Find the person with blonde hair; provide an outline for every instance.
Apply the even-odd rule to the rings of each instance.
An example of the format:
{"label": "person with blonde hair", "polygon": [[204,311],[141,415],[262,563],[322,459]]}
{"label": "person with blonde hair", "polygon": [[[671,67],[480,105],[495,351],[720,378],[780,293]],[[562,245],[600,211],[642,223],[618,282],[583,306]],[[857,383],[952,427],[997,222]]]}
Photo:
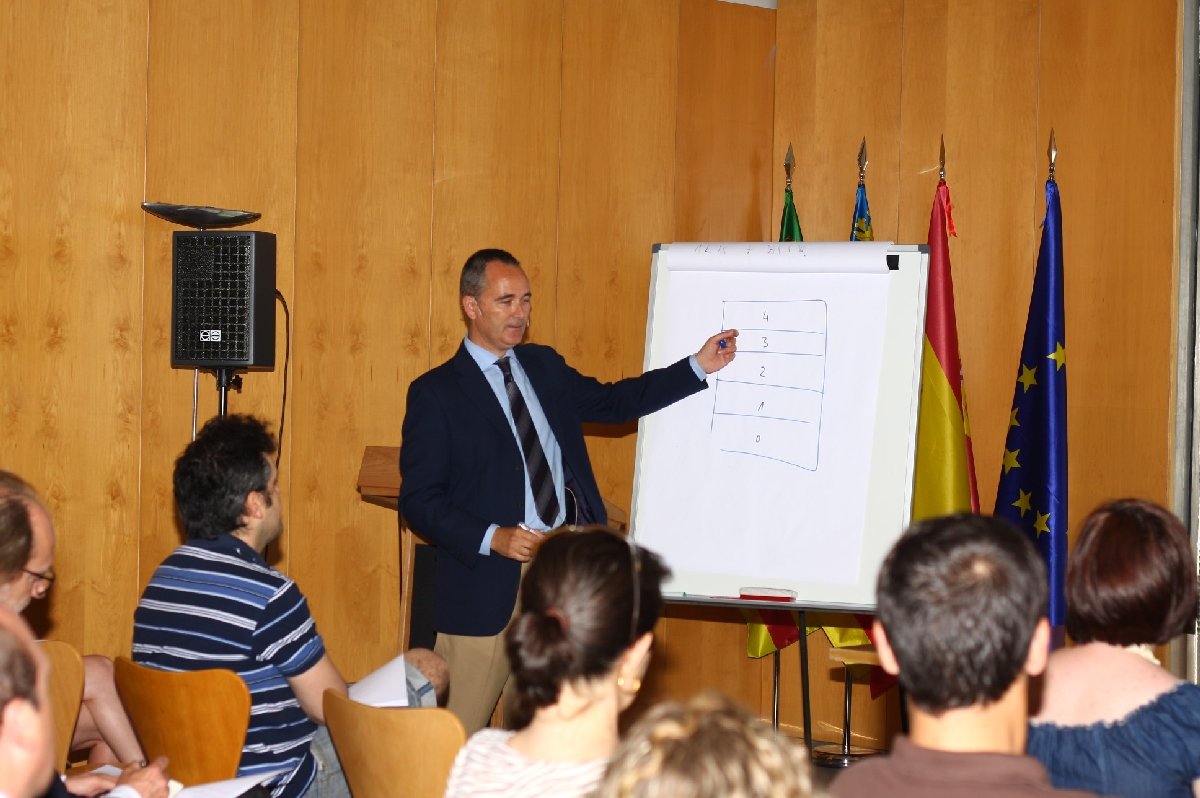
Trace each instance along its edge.
{"label": "person with blonde hair", "polygon": [[613,756],[597,794],[597,798],[794,798],[812,794],[809,766],[803,746],[779,735],[772,727],[716,691],[703,692],[685,703],[668,702],[658,705],[634,725]]}
{"label": "person with blonde hair", "polygon": [[485,796],[551,796],[561,798],[591,794],[619,740],[618,716],[635,698],[647,668],[654,627],[662,607],[660,586],[668,571],[657,556],[603,527],[552,533],[541,545],[521,584],[520,611],[506,631],[506,648],[514,681],[510,720],[516,731],[484,729],[472,735],[455,760],[447,785],[446,798]]}

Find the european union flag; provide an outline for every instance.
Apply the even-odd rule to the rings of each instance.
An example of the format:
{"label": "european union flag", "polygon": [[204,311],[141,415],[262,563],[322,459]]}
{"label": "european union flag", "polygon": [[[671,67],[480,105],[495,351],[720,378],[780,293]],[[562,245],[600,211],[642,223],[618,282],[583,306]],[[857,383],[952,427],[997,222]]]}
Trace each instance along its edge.
{"label": "european union flag", "polygon": [[1060,202],[1057,185],[1052,177],[1046,184],[1046,210],[1037,265],[1008,430],[994,514],[1014,522],[1036,542],[1046,562],[1049,580],[1049,616],[1052,626],[1061,627],[1065,622],[1064,584],[1067,556],[1068,493],[1067,425],[1063,257]]}
{"label": "european union flag", "polygon": [[868,202],[864,183],[860,182],[857,188],[850,241],[873,241],[874,239]]}

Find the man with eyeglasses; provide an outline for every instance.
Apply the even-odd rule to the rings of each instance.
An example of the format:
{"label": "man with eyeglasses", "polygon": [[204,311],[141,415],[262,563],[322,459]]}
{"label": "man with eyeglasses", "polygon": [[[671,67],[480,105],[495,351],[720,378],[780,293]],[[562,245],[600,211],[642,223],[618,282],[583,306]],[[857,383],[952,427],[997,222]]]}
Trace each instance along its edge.
{"label": "man with eyeglasses", "polygon": [[[32,600],[45,598],[54,582],[55,530],[48,511],[35,490],[16,474],[0,469],[0,605],[16,614],[22,612]],[[132,783],[142,796],[166,794],[165,762],[142,767],[143,754],[115,688],[111,661],[102,656],[90,655],[83,658],[85,678],[83,701],[72,742],[72,750],[88,749],[91,763],[136,764],[127,767],[120,783]],[[66,780],[65,788],[70,794],[95,795],[118,785],[112,777],[86,774]],[[52,793],[61,794],[62,785],[54,781]]]}

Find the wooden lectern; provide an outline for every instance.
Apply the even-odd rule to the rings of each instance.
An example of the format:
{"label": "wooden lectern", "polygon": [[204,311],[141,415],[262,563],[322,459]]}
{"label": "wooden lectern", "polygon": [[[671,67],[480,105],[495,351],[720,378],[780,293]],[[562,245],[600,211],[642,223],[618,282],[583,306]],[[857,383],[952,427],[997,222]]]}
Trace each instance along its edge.
{"label": "wooden lectern", "polygon": [[[357,482],[357,488],[363,500],[372,504],[398,511],[398,500],[401,482],[399,467],[399,447],[389,446],[367,446],[364,451]],[[409,648],[413,599],[414,562],[417,545],[428,543],[408,527],[401,514],[399,520],[400,545],[399,549],[400,565],[400,619],[399,640],[401,652]],[[626,511],[604,499],[609,527],[623,533],[627,532],[628,518]]]}
{"label": "wooden lectern", "polygon": [[401,481],[399,469],[399,447],[379,446],[367,446],[364,451],[357,482],[357,488],[363,500],[369,503],[397,511],[400,537],[399,557],[400,561],[400,608],[399,651],[406,651],[409,647],[413,593],[413,563],[418,542],[426,543],[408,527],[398,509],[398,500]]}

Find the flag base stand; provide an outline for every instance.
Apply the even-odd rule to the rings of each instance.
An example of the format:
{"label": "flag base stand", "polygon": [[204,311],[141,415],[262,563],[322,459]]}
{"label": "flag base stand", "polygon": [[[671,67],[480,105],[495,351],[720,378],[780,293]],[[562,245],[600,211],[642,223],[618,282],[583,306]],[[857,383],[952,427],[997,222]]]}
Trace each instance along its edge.
{"label": "flag base stand", "polygon": [[811,749],[810,759],[815,766],[830,768],[844,768],[861,759],[880,753],[876,750],[851,745],[848,750],[844,746],[837,744],[823,744]]}

